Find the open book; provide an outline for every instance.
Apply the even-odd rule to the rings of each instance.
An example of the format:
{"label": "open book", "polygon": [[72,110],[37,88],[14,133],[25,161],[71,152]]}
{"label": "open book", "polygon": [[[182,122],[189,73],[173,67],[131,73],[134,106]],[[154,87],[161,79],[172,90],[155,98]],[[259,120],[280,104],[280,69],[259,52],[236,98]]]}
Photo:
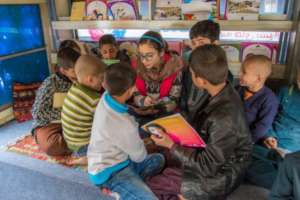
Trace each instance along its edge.
{"label": "open book", "polygon": [[143,129],[150,133],[155,134],[157,133],[155,129],[159,129],[167,133],[175,143],[179,144],[183,146],[204,148],[206,145],[202,138],[200,136],[190,124],[179,114],[174,114],[172,115],[154,120],[142,126]]}

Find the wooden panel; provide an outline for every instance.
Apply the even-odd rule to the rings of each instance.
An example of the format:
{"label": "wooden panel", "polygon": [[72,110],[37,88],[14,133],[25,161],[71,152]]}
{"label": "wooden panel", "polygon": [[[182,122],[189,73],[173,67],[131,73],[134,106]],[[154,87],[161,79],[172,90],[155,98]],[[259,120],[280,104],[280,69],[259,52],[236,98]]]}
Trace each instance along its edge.
{"label": "wooden panel", "polygon": [[[79,29],[101,29],[105,28],[116,29],[151,29],[155,30],[168,29],[189,29],[198,21],[186,21],[182,20],[174,21],[163,21],[155,20],[157,21],[137,20],[125,20],[123,21],[56,21],[52,22],[53,28],[58,30]],[[228,30],[251,31],[269,31],[288,32],[292,30],[292,21],[235,21],[221,20],[217,22],[219,22],[221,26],[221,30]]]}
{"label": "wooden panel", "polygon": [[51,52],[53,48],[52,47],[52,33],[50,27],[50,22],[49,18],[50,18],[48,11],[48,5],[46,4],[40,4],[41,17],[43,30],[44,35],[45,45],[47,53],[48,63],[48,67],[50,72],[53,72],[53,68],[51,66]]}

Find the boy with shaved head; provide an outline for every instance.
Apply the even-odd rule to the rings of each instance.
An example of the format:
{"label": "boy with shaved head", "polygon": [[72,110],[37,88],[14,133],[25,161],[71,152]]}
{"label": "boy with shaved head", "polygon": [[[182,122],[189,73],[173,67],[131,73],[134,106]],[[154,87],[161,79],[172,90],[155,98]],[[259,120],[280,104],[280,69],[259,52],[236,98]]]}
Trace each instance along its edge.
{"label": "boy with shaved head", "polygon": [[275,95],[269,88],[265,86],[265,82],[271,73],[271,68],[272,64],[269,58],[265,56],[261,55],[251,55],[243,62],[242,67],[240,73],[240,86],[237,88],[241,97],[243,101],[247,120],[249,125],[252,136],[253,142],[256,143],[264,138],[271,126],[277,112],[279,103]]}
{"label": "boy with shaved head", "polygon": [[100,94],[102,87],[103,76],[105,68],[105,64],[98,58],[93,56],[85,55],[79,58],[75,65],[75,71],[78,81],[77,83],[74,83],[68,92],[63,105],[61,118],[62,118],[63,135],[68,147],[73,153],[76,158],[70,161],[68,164],[80,164],[84,165],[87,164],[87,160],[86,155],[87,149],[90,139],[92,125],[94,113],[99,100],[101,95]]}

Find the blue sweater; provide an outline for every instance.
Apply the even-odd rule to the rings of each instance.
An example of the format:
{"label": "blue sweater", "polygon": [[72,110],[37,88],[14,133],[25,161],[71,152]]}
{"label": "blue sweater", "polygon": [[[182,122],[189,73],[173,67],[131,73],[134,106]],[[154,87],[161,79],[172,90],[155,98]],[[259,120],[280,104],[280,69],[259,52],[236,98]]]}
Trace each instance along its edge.
{"label": "blue sweater", "polygon": [[278,142],[278,146],[281,148],[286,149],[292,152],[299,151],[300,149],[300,91],[297,86],[293,86],[289,87],[282,87],[278,95],[280,103],[278,114],[277,114],[271,129],[267,135],[277,138]]}
{"label": "blue sweater", "polygon": [[274,119],[277,113],[279,104],[275,94],[271,90],[265,86],[246,100],[244,100],[244,93],[247,88],[239,86],[237,89],[244,103],[245,112],[247,121],[252,135],[252,139],[254,143],[258,142],[261,139],[265,137],[268,131],[271,127]]}

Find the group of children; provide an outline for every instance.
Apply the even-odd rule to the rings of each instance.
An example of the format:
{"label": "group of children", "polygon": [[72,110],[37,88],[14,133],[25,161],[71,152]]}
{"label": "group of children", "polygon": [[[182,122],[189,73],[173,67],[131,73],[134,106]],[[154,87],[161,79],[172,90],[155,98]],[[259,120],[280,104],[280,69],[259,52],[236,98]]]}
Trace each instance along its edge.
{"label": "group of children", "polygon": [[[45,80],[39,90],[33,108],[34,125],[32,132],[41,149],[50,155],[74,155],[75,159],[70,160],[68,164],[88,165],[89,178],[94,184],[102,188],[107,188],[116,193],[123,199],[158,199],[143,181],[161,172],[165,164],[165,157],[159,153],[148,154],[140,133],[141,116],[153,119],[160,116],[161,112],[154,105],[162,104],[164,113],[182,112],[208,145],[203,149],[187,148],[174,143],[165,133],[160,133],[162,137],[150,136],[156,145],[169,149],[174,158],[180,161],[183,169],[180,199],[224,199],[241,183],[251,160],[252,146],[265,146],[269,149],[288,148],[293,139],[282,136],[280,130],[286,131],[292,120],[295,127],[299,128],[299,103],[295,101],[300,92],[299,87],[293,86],[286,90],[279,101],[271,90],[264,85],[271,72],[271,60],[264,56],[254,55],[245,58],[240,73],[240,84],[234,89],[231,84],[232,76],[229,70],[225,53],[219,45],[220,25],[208,19],[197,23],[191,28],[190,35],[192,50],[186,57],[185,61],[167,49],[166,43],[159,33],[149,30],[139,40],[137,58],[130,60],[125,51],[120,51],[113,35],[104,35],[99,42],[99,55],[91,55],[74,41],[65,41],[61,43],[57,56],[57,71]],[[105,60],[118,60],[116,64],[107,65]],[[297,130],[289,136],[300,137]],[[249,176],[255,176],[255,170],[252,170]],[[294,145],[292,151],[300,150]],[[250,169],[257,167],[252,162]],[[292,106],[291,101],[296,102]]]}

